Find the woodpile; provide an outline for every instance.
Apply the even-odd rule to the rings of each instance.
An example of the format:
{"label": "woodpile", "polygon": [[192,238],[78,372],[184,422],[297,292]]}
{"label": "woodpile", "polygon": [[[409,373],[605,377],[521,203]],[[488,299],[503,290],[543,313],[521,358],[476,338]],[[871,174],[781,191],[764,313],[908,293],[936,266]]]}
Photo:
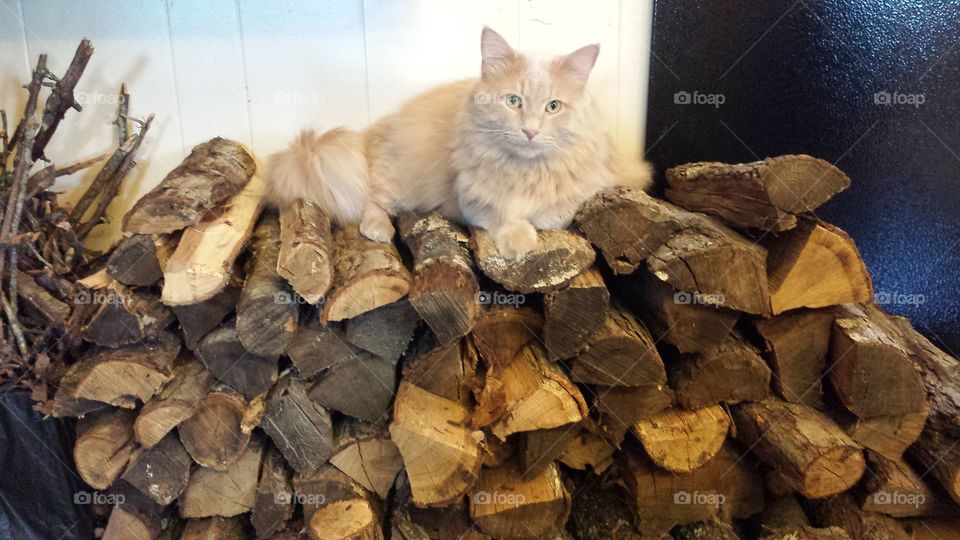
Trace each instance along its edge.
{"label": "woodpile", "polygon": [[487,232],[467,229],[437,215],[401,215],[394,244],[372,243],[353,226],[338,227],[314,205],[302,201],[280,211],[266,208],[254,160],[240,144],[218,138],[199,145],[124,217],[126,236],[110,253],[90,262],[68,296],[49,302],[55,288],[29,270],[20,298],[74,340],[71,362],[46,408],[57,417],[78,417],[74,459],[80,476],[91,488],[123,495],[104,528],[104,538],[342,538],[346,539],[573,538],[906,538],[922,519],[957,520],[960,500],[960,364],[898,318],[872,304],[872,282],[849,235],[811,214],[850,181],[831,164],[806,156],[784,156],[749,164],[697,163],[668,170],[667,201],[625,188],[610,189],[584,205],[570,230],[542,231],[537,249],[515,263],[499,256]]}

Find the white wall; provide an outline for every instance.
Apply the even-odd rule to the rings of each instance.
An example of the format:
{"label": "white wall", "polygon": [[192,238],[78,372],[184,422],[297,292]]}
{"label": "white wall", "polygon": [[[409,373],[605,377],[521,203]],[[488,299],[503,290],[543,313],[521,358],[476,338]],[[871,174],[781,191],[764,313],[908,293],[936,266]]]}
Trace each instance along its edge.
{"label": "white wall", "polygon": [[[556,53],[567,52],[590,42],[601,42],[601,53],[590,86],[621,149],[639,155],[643,141],[652,0],[165,0],[0,0],[0,105],[15,122],[26,94],[21,88],[40,52],[49,54],[48,66],[58,75],[66,68],[81,37],[88,37],[96,50],[77,90],[84,112],[68,114],[46,152],[61,165],[112,150],[114,139],[115,94],[121,83],[126,83],[134,116],[156,113],[156,120],[140,152],[139,167],[131,174],[111,213],[118,217],[181,160],[193,145],[217,135],[236,139],[250,146],[259,158],[282,147],[300,127],[365,126],[416,93],[440,82],[478,75],[480,28],[487,23],[520,49]],[[116,237],[117,223],[95,229],[91,243],[101,248]],[[77,185],[91,181],[95,170],[67,178],[60,184],[70,201]]]}

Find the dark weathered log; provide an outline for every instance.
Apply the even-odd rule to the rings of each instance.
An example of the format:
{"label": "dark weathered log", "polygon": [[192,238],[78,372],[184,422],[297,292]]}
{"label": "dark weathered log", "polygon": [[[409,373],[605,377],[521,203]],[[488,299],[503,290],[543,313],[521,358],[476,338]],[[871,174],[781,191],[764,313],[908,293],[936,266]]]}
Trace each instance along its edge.
{"label": "dark weathered log", "polygon": [[330,217],[323,213],[315,204],[298,200],[281,210],[279,219],[280,229],[280,246],[276,269],[277,274],[286,279],[290,285],[307,303],[316,304],[322,300],[330,287],[333,272],[331,261],[332,238]]}
{"label": "dark weathered log", "polygon": [[88,485],[98,490],[106,490],[122,474],[135,450],[136,444],[133,438],[133,424],[135,412],[122,409],[111,409],[96,414],[88,415],[78,422],[76,441],[74,445],[73,456],[78,474]]}
{"label": "dark weathered log", "polygon": [[574,277],[565,288],[547,293],[544,297],[544,319],[543,338],[548,357],[552,360],[572,357],[586,348],[593,338],[601,329],[610,306],[610,295],[597,268],[592,268]]}
{"label": "dark weathered log", "polygon": [[620,305],[615,304],[607,314],[602,326],[592,339],[587,349],[571,361],[571,378],[577,382],[604,385],[635,386],[666,383],[666,375],[662,359],[657,351],[652,337],[649,332],[633,315]]}
{"label": "dark weathered log", "polygon": [[341,328],[336,325],[323,326],[317,321],[312,321],[306,324],[301,324],[287,348],[287,353],[294,365],[303,376],[310,378],[340,363],[357,361],[359,350],[347,341]]}
{"label": "dark weathered log", "polygon": [[281,452],[275,446],[269,446],[264,454],[250,518],[256,533],[257,538],[271,538],[274,533],[284,529],[294,513],[295,508],[291,473]]}
{"label": "dark weathered log", "polygon": [[158,504],[164,506],[173,502],[186,487],[193,462],[176,433],[169,433],[157,444],[136,454],[131,460],[121,478]]}
{"label": "dark weathered log", "polygon": [[419,316],[408,301],[404,299],[364,313],[346,321],[344,338],[351,343],[384,359],[395,362],[406,349],[419,323]]}
{"label": "dark weathered log", "polygon": [[209,393],[199,401],[194,415],[180,424],[178,428],[179,435],[186,449],[194,460],[204,467],[219,471],[224,471],[231,467],[242,455],[251,439],[251,433],[241,430],[241,421],[248,404],[241,395],[222,389],[218,389]]}
{"label": "dark weathered log", "polygon": [[638,420],[634,426],[634,430],[641,442],[648,456],[659,466],[667,470],[679,473],[688,473],[701,467],[715,457],[722,448],[731,424],[731,419],[725,410],[717,404],[707,407],[690,410],[675,408],[667,409],[649,417]]}
{"label": "dark weathered log", "polygon": [[906,414],[921,411],[926,405],[926,394],[920,374],[907,352],[906,345],[896,329],[887,322],[885,315],[873,305],[847,305],[837,311],[830,352],[832,364],[829,381],[846,408],[861,418]]}
{"label": "dark weathered log", "polygon": [[195,350],[203,337],[216,328],[235,310],[242,288],[242,280],[233,278],[222,291],[205,301],[190,305],[176,306],[172,308],[180,324],[186,346],[191,350]]}
{"label": "dark weathered log", "polygon": [[85,305],[89,311],[87,317],[77,325],[80,338],[106,347],[117,347],[156,338],[158,334],[172,322],[174,317],[173,312],[161,303],[155,295],[145,290],[133,290],[113,280],[104,281],[102,287],[88,289],[82,286],[73,299],[73,305]]}
{"label": "dark weathered log", "polygon": [[781,231],[793,228],[796,223],[796,214],[813,211],[839,192],[849,188],[850,178],[829,162],[806,155],[785,155],[745,164],[730,164],[711,162],[690,163],[671,168],[665,173],[669,185],[665,193],[670,200],[690,210],[705,213],[716,217],[733,227],[751,228],[766,231]]}
{"label": "dark weathered log", "polygon": [[186,488],[179,498],[180,515],[185,518],[209,517],[213,516],[230,517],[251,511],[255,502],[261,462],[265,446],[262,437],[253,437],[239,456],[229,466],[222,470],[203,467],[196,468],[192,473]]}
{"label": "dark weathered log", "polygon": [[754,326],[765,342],[766,356],[774,375],[773,380],[774,387],[779,395],[786,401],[800,403],[818,409],[823,409],[823,381],[825,377],[834,316],[831,311],[798,311],[767,319],[754,321]]}
{"label": "dark weathered log", "polygon": [[161,388],[160,392],[142,407],[134,424],[134,430],[138,443],[144,447],[149,448],[157,444],[172,430],[182,422],[193,415],[200,399],[209,391],[214,381],[209,372],[189,354],[180,358],[174,368],[170,381]]}
{"label": "dark weathered log", "polygon": [[485,230],[472,230],[471,243],[477,264],[484,274],[510,291],[521,293],[546,292],[560,288],[568,284],[572,279],[592,266],[595,258],[595,251],[588,241],[575,232],[564,230],[546,230],[538,231],[538,240],[536,248],[517,261],[507,260],[500,255],[489,232]]}
{"label": "dark weathered log", "polygon": [[846,233],[835,226],[809,219],[803,219],[796,228],[777,237],[768,237],[764,243],[769,251],[767,263],[769,274],[770,297],[772,313],[776,314],[802,307],[815,308],[854,302],[866,302],[873,298],[872,281],[853,241]]}
{"label": "dark weathered log", "polygon": [[325,300],[321,315],[322,321],[338,321],[351,318],[385,305],[395,302],[408,294],[411,282],[411,275],[404,265],[395,246],[367,239],[361,235],[356,225],[349,225],[334,232],[334,275],[330,291]]}
{"label": "dark weathered log", "polygon": [[163,276],[163,268],[176,246],[179,236],[165,235],[155,236],[138,234],[126,238],[120,242],[110,255],[107,263],[106,270],[109,275],[121,283],[131,286],[149,286],[158,282]]}
{"label": "dark weathered log", "polygon": [[435,214],[420,217],[412,214],[402,214],[398,221],[400,237],[411,252],[413,259],[413,281],[409,295],[410,303],[430,327],[441,342],[447,343],[466,334],[472,329],[480,314],[481,308],[478,298],[479,286],[473,271],[472,258],[467,248],[468,236],[462,228],[450,221]]}
{"label": "dark weathered log", "polygon": [[243,394],[247,399],[264,392],[272,386],[278,376],[277,358],[260,356],[247,350],[242,344],[233,320],[206,335],[197,347],[197,354],[211,374],[218,380]]}
{"label": "dark weathered log", "polygon": [[462,498],[446,506],[430,507],[422,507],[415,504],[412,497],[410,486],[405,473],[401,473],[398,477],[393,492],[393,512],[390,519],[392,538],[402,540],[452,539],[467,540],[491,540],[489,536],[479,531],[470,519],[466,500]]}
{"label": "dark weathered log", "polygon": [[665,385],[646,385],[634,387],[614,386],[594,386],[592,403],[598,414],[600,427],[611,441],[618,444],[622,442],[627,432],[639,419],[651,417],[671,406],[674,402],[674,395],[671,389]]}
{"label": "dark weathered log", "polygon": [[[304,521],[309,523],[316,512],[337,503],[350,502],[371,502],[370,494],[343,472],[329,464],[326,464],[310,475],[295,475],[293,481],[296,499],[303,507],[303,513]],[[324,519],[329,519],[334,512],[327,512]],[[334,506],[342,511],[342,505]]]}
{"label": "dark weathered log", "polygon": [[390,427],[390,436],[400,451],[408,475],[414,502],[419,505],[446,504],[462,497],[476,480],[481,463],[480,443],[483,438],[482,432],[474,432],[466,425],[470,415],[469,411],[459,403],[433,394],[405,381],[401,381],[394,405],[393,418]]}
{"label": "dark weathered log", "polygon": [[385,417],[390,407],[396,386],[396,367],[395,362],[388,361],[356,348],[353,355],[342,360],[319,375],[309,391],[310,398],[325,407],[360,419],[375,422]]}
{"label": "dark weathered log", "polygon": [[178,520],[175,513],[165,512],[163,506],[159,505],[123,480],[117,480],[105,495],[108,499],[112,499],[115,503],[110,513],[109,520],[102,536],[102,540],[152,540],[160,538],[168,538],[177,534],[178,530]]}
{"label": "dark weathered log", "polygon": [[470,497],[470,515],[481,531],[495,538],[547,538],[562,531],[570,512],[571,497],[562,483],[557,464],[550,464],[539,473],[527,479],[522,478],[522,471],[514,463],[502,467],[482,469],[477,484]]}
{"label": "dark weathered log", "polygon": [[582,477],[582,481],[577,482],[572,495],[572,505],[568,528],[575,538],[586,540],[643,540],[642,536],[633,523],[634,515],[621,488],[591,475]]}
{"label": "dark weathered log", "polygon": [[244,188],[256,170],[254,160],[241,145],[233,141],[217,137],[195,147],[179,166],[172,171],[152,190],[142,197],[123,218],[123,231],[146,234],[165,233],[176,231],[200,222],[209,211],[219,206]]}
{"label": "dark weathered log", "polygon": [[337,538],[361,540],[379,540],[383,538],[380,523],[380,508],[374,504],[367,492],[339,470],[329,465],[324,465],[312,475],[294,477],[294,484],[297,497],[303,504],[303,512],[307,536],[313,540],[320,540],[328,538]]}
{"label": "dark weathered log", "polygon": [[802,508],[794,496],[791,494],[780,498],[768,501],[766,506],[760,516],[760,538],[764,540],[850,540],[850,536],[840,527],[817,528],[813,526]]}
{"label": "dark weathered log", "polygon": [[260,425],[280,450],[293,469],[301,474],[309,475],[330,458],[333,435],[333,426],[329,412],[307,396],[307,386],[302,380],[286,375],[271,389],[267,398],[266,412]]}
{"label": "dark weathered log", "polygon": [[838,527],[847,532],[851,540],[906,540],[910,538],[896,520],[886,515],[864,511],[857,505],[853,496],[849,493],[843,493],[833,496],[805,501],[805,506],[812,522],[819,527]]}
{"label": "dark weathered log", "polygon": [[377,494],[382,499],[386,499],[389,491],[404,463],[396,445],[391,439],[385,422],[376,424],[360,421],[344,416],[335,423],[332,455],[329,462],[366,489]]}
{"label": "dark weathered log", "polygon": [[403,365],[403,379],[439,396],[455,401],[469,408],[473,405],[472,389],[476,381],[476,370],[466,349],[467,345],[464,339],[447,344],[439,344],[433,332],[425,332],[408,354],[408,358]]}
{"label": "dark weathered log", "polygon": [[32,276],[20,273],[17,282],[18,292],[17,297],[21,306],[34,311],[43,325],[55,328],[59,330],[64,330],[70,317],[71,310],[68,304],[61,301],[37,283]]}
{"label": "dark weathered log", "polygon": [[776,471],[779,477],[795,490],[810,498],[824,497],[847,490],[859,480],[865,469],[865,460],[860,447],[853,441],[830,419],[818,412],[802,405],[769,399],[762,402],[741,404],[733,409],[733,417],[736,423],[737,437],[750,451]]}
{"label": "dark weathered log", "polygon": [[758,401],[769,395],[771,374],[770,370],[755,348],[751,345],[738,333],[734,332],[720,345],[709,351],[683,357],[672,363],[669,377],[671,386],[675,391],[677,402],[685,408],[698,408],[722,402],[732,404],[744,401]]}

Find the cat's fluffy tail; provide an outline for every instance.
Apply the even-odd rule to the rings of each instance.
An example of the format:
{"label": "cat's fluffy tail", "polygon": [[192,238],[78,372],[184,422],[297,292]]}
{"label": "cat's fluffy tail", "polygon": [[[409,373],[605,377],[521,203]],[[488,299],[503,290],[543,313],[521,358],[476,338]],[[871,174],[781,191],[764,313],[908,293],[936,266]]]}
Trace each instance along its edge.
{"label": "cat's fluffy tail", "polygon": [[643,160],[630,160],[620,158],[617,162],[614,168],[616,185],[629,187],[644,191],[649,189],[652,184],[654,170],[651,163]]}
{"label": "cat's fluffy tail", "polygon": [[368,197],[368,168],[364,150],[364,135],[360,133],[339,128],[320,135],[312,130],[304,130],[295,139],[288,148],[268,158],[266,172],[268,202],[281,207],[300,199],[316,204],[338,223],[359,221]]}

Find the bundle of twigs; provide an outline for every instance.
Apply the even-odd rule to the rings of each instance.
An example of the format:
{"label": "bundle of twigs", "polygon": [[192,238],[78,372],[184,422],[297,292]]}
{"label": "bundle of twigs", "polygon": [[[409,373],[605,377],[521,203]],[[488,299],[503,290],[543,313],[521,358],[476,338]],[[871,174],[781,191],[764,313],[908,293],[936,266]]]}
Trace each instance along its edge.
{"label": "bundle of twigs", "polygon": [[[127,118],[129,97],[121,87],[117,121],[120,142],[111,155],[102,155],[59,168],[44,152],[68,110],[82,111],[73,93],[94,51],[91,43],[85,39],[80,42],[73,59],[63,76],[59,78],[47,68],[47,55],[40,55],[26,88],[28,95],[23,114],[12,133],[8,131],[7,112],[0,109],[0,309],[0,384],[22,383],[32,389],[37,400],[46,401],[48,384],[57,380],[64,371],[71,351],[80,342],[71,337],[68,323],[72,309],[73,284],[101,254],[84,248],[83,241],[95,226],[106,219],[106,209],[119,190],[126,173],[134,166],[134,156],[150,126],[152,115],[144,121]],[[77,172],[102,161],[102,168],[73,208],[66,208],[58,200],[58,194],[50,190],[57,178]],[[127,125],[130,120],[140,128],[130,136]],[[47,97],[41,110],[41,96],[45,92]]]}

